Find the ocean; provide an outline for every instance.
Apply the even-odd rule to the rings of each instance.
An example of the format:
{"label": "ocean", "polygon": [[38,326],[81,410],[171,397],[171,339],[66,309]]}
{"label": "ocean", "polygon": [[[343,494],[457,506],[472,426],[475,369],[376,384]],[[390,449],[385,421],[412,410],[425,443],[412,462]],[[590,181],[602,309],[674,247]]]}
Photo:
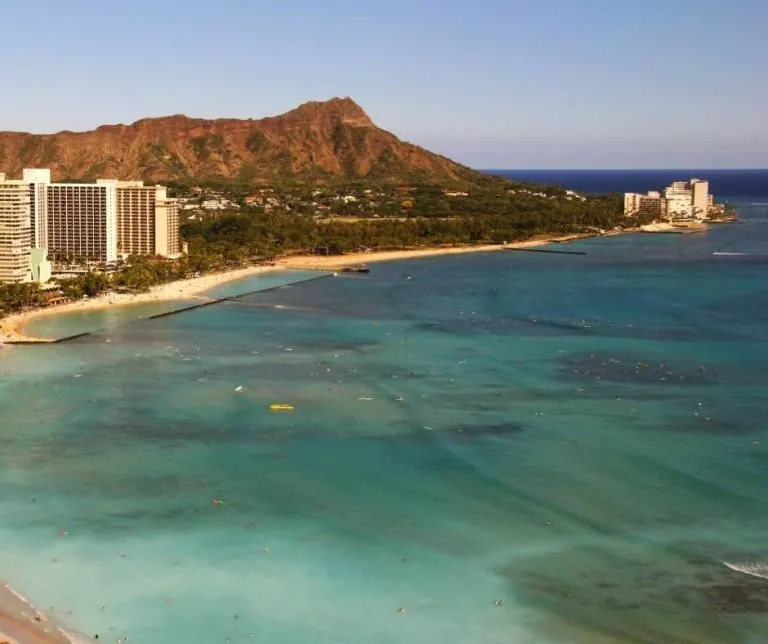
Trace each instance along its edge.
{"label": "ocean", "polygon": [[564,186],[570,189],[586,193],[603,193],[646,192],[650,190],[659,190],[675,181],[696,177],[709,180],[711,193],[723,198],[768,198],[768,169],[718,170],[696,169],[668,170],[485,170],[485,172],[528,182]]}
{"label": "ocean", "polygon": [[[37,322],[36,332],[63,335],[88,329],[95,332],[69,343],[0,349],[0,576],[67,624],[102,641],[159,644],[198,642],[486,644],[756,644],[768,641],[768,580],[724,566],[768,563],[768,289],[768,198],[761,198],[766,172],[749,192],[720,195],[737,208],[743,221],[692,235],[627,235],[579,241],[563,247],[585,255],[501,251],[375,264],[367,277],[276,273],[228,285],[225,295],[259,291],[224,303],[155,319],[156,308]],[[270,412],[272,403],[291,404],[293,412]]]}

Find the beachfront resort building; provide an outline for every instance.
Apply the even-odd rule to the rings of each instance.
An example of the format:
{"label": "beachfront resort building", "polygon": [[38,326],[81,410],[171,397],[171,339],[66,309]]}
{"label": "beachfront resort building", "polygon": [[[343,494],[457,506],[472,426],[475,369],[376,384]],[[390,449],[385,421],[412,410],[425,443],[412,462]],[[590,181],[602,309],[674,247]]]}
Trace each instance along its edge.
{"label": "beachfront resort building", "polygon": [[[25,186],[28,193],[28,213],[30,232],[30,248],[48,252],[59,261],[91,261],[110,264],[134,254],[174,257],[182,253],[179,237],[179,210],[177,200],[167,197],[167,188],[160,186],[146,186],[140,181],[120,181],[112,179],[100,179],[93,183],[52,183],[50,169],[24,169],[21,181],[13,183]],[[33,266],[32,275],[46,275],[45,267],[35,271]],[[31,258],[40,257],[40,253],[30,253]],[[3,175],[3,184],[10,184]]]}
{"label": "beachfront resort building", "polygon": [[0,174],[0,282],[22,282],[31,280],[31,234],[29,192],[28,186],[20,181],[5,181],[5,174]]}
{"label": "beachfront resort building", "polygon": [[31,198],[29,185],[24,180],[17,181],[6,180],[5,175],[0,172],[0,282],[21,282],[32,281],[47,282],[51,276],[51,266],[45,250],[35,246],[35,241],[31,213]]}
{"label": "beachfront resort building", "polygon": [[32,246],[36,248],[45,248],[47,239],[48,193],[48,187],[51,183],[51,173],[49,169],[23,169],[22,182],[29,185],[30,199],[30,208],[32,235]]}
{"label": "beachfront resort building", "polygon": [[181,251],[179,240],[179,206],[177,200],[168,198],[166,186],[145,186],[142,181],[117,182],[117,208],[118,252],[123,256],[134,254],[141,255],[157,255],[171,257],[179,255]]}
{"label": "beachfront resort building", "polygon": [[114,263],[118,260],[117,249],[117,180],[102,180],[92,183],[53,183],[48,186],[47,249],[59,261],[93,261],[107,263]]}
{"label": "beachfront resort building", "polygon": [[661,219],[676,220],[702,220],[722,214],[722,206],[715,204],[714,198],[709,192],[709,181],[693,178],[688,181],[677,181],[666,187],[662,192],[650,191],[646,194],[632,193],[625,193],[624,204],[624,212],[626,216],[641,215],[648,215],[657,220]]}

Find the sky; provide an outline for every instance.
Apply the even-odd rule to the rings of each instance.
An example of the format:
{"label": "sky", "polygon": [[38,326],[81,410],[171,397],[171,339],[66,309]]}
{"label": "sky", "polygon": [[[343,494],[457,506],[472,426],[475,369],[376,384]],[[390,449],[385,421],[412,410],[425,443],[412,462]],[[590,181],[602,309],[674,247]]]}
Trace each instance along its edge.
{"label": "sky", "polygon": [[358,102],[378,125],[403,138],[478,168],[693,168],[768,167],[768,44],[768,0],[369,0],[136,0],[125,2],[0,0],[0,58],[3,62],[0,130],[32,131],[87,130],[106,123],[130,123],[141,118],[181,113],[197,117],[257,118],[281,113],[307,101],[348,95]]}

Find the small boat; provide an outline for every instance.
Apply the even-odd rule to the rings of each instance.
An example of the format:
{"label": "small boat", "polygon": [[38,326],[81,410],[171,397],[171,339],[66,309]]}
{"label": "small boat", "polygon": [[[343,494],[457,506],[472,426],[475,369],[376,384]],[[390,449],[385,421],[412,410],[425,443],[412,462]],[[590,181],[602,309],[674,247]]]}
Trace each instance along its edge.
{"label": "small boat", "polygon": [[273,403],[268,407],[272,411],[293,411],[295,406],[288,404]]}
{"label": "small boat", "polygon": [[347,273],[369,273],[370,269],[364,264],[356,264],[348,266],[342,268],[340,272]]}

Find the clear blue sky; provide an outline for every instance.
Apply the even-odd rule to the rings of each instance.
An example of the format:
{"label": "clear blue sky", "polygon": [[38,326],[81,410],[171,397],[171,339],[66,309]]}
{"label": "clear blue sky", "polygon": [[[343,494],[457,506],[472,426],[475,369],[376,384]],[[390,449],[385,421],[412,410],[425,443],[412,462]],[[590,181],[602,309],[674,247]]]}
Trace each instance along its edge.
{"label": "clear blue sky", "polygon": [[89,129],[104,123],[129,123],[144,117],[180,113],[202,117],[259,117],[283,112],[307,100],[351,95],[378,124],[406,139],[477,167],[544,168],[589,167],[768,167],[768,0],[392,0],[374,3],[363,0],[167,0],[35,2],[0,0],[2,27],[3,94],[0,103],[0,129],[46,132]]}

